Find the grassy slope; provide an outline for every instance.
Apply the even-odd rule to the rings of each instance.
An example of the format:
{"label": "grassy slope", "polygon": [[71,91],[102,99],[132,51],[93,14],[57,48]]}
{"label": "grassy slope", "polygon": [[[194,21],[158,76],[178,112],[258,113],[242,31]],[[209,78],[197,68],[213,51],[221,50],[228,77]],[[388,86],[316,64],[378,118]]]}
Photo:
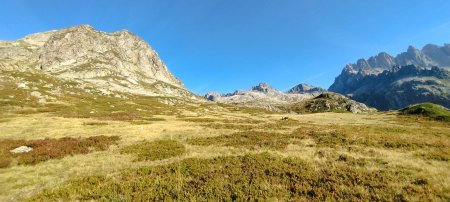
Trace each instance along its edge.
{"label": "grassy slope", "polygon": [[[73,156],[48,161],[31,166],[14,166],[0,170],[0,185],[4,191],[0,197],[1,201],[31,197],[37,200],[53,200],[57,198],[70,200],[81,199],[154,199],[164,197],[176,199],[205,198],[241,199],[245,196],[266,199],[274,198],[320,199],[346,197],[363,200],[381,200],[410,199],[415,200],[449,199],[450,177],[447,171],[450,167],[449,140],[450,128],[444,123],[422,119],[416,120],[389,114],[360,115],[336,113],[299,115],[291,115],[289,121],[279,121],[281,115],[273,114],[250,115],[245,113],[233,113],[222,111],[211,115],[205,114],[201,117],[191,117],[161,116],[165,121],[158,120],[150,124],[136,125],[126,121],[98,121],[94,119],[74,118],[60,118],[46,113],[15,117],[1,124],[2,138],[27,139],[41,139],[47,137],[88,137],[98,135],[119,135],[121,139],[118,144],[108,150]],[[213,124],[227,125],[227,129],[217,128]],[[161,151],[168,151],[161,157]],[[169,152],[172,148],[178,152]]]}
{"label": "grassy slope", "polygon": [[[0,201],[35,200],[105,200],[200,199],[221,198],[225,200],[266,199],[314,199],[318,200],[335,199],[376,200],[450,200],[450,151],[450,127],[446,123],[418,117],[398,116],[393,113],[379,113],[360,115],[345,113],[324,113],[301,115],[289,115],[289,120],[281,121],[282,114],[276,114],[254,109],[227,105],[195,104],[180,104],[175,107],[158,103],[159,98],[131,97],[124,99],[80,92],[75,94],[64,94],[58,103],[42,105],[28,95],[29,91],[17,89],[14,85],[1,89],[0,140],[31,141],[47,138],[85,138],[102,135],[120,137],[119,141],[105,150],[71,155],[38,163],[34,165],[15,165],[0,169]],[[21,100],[9,99],[10,94],[23,96]],[[64,88],[66,84],[54,83]]]}
{"label": "grassy slope", "polygon": [[422,104],[412,105],[401,110],[401,113],[405,115],[420,115],[429,117],[438,120],[450,122],[450,111],[444,107],[431,103],[420,103]]}

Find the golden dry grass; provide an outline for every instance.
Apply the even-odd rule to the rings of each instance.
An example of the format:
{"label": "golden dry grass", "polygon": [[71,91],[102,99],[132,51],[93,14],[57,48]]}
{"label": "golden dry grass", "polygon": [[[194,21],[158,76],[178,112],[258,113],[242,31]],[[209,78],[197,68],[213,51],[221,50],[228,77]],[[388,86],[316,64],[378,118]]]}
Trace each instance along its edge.
{"label": "golden dry grass", "polygon": [[[50,160],[33,166],[14,166],[0,170],[0,201],[14,201],[26,199],[39,194],[44,190],[57,193],[59,189],[73,185],[73,181],[92,176],[110,177],[114,179],[120,179],[124,172],[130,174],[135,169],[159,166],[166,166],[181,162],[191,162],[187,159],[208,159],[248,155],[258,155],[265,152],[277,156],[300,159],[314,169],[355,166],[362,172],[367,172],[381,170],[406,172],[409,179],[427,179],[427,188],[432,190],[432,199],[448,200],[450,196],[450,162],[445,160],[450,143],[450,126],[426,119],[417,120],[399,117],[394,113],[355,114],[343,113],[325,113],[300,115],[263,113],[249,113],[245,111],[232,111],[223,109],[207,112],[189,111],[181,112],[177,115],[159,115],[149,124],[138,124],[128,121],[117,121],[82,118],[63,118],[54,114],[42,113],[23,115],[14,115],[3,118],[0,122],[0,139],[34,140],[46,138],[79,137],[88,137],[101,135],[120,136],[119,145],[111,146],[108,150]],[[185,154],[161,160],[147,161],[136,161],[133,153],[122,153],[122,149],[145,141],[152,142],[156,140],[174,140],[183,144],[185,148]],[[257,141],[254,145],[251,138],[243,140],[238,137],[247,131],[253,131],[257,134],[281,134],[284,139],[281,145],[273,146],[262,146]],[[390,182],[389,186],[398,187],[407,186],[409,182]],[[282,116],[289,116],[290,121],[279,121]],[[209,140],[204,144],[197,144],[195,140]],[[226,136],[232,137],[224,142]],[[289,135],[296,134],[296,139]],[[274,139],[269,136],[265,139]],[[233,145],[242,143],[246,145]]]}

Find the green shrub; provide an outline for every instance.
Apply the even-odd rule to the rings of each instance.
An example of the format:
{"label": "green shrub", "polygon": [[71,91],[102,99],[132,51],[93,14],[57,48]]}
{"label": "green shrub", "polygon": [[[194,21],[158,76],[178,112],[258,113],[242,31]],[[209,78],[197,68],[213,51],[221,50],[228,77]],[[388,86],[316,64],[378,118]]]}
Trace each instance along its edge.
{"label": "green shrub", "polygon": [[101,126],[108,125],[108,123],[106,122],[87,122],[83,123],[83,125],[88,126]]}
{"label": "green shrub", "polygon": [[270,132],[252,131],[244,131],[242,132],[237,132],[229,135],[225,135],[213,137],[199,138],[195,138],[188,140],[188,143],[195,145],[202,145],[202,146],[215,144],[216,145],[228,146],[237,147],[242,147],[252,149],[264,148],[277,149],[283,149],[290,143],[296,140],[306,137],[302,134],[286,134]]}
{"label": "green shrub", "polygon": [[158,140],[151,142],[144,142],[139,144],[133,145],[126,147],[122,150],[123,153],[136,155],[138,160],[142,161],[143,160],[147,160],[151,161],[156,160],[160,160],[178,156],[183,155],[186,151],[185,146],[179,142],[174,140]]}
{"label": "green shrub", "polygon": [[[30,200],[37,201],[74,201],[78,200],[85,201],[89,200],[102,201],[243,201],[348,201],[401,201],[398,199],[409,200],[428,201],[438,200],[444,193],[432,189],[429,179],[416,177],[404,170],[370,169],[339,164],[333,165],[326,164],[317,169],[307,161],[297,158],[285,158],[266,153],[262,154],[251,154],[243,156],[219,157],[212,159],[189,159],[167,165],[124,170],[119,176],[108,177],[100,176],[87,177],[70,182],[68,186],[51,190],[46,190]],[[401,184],[397,182],[406,182]]]}
{"label": "green shrub", "polygon": [[205,123],[209,123],[216,122],[216,120],[215,119],[207,118],[183,118],[185,119],[181,119],[188,122],[194,122]]}
{"label": "green shrub", "polygon": [[143,120],[148,121],[165,121],[167,120],[163,118],[151,117],[145,117],[147,118],[143,118]]}

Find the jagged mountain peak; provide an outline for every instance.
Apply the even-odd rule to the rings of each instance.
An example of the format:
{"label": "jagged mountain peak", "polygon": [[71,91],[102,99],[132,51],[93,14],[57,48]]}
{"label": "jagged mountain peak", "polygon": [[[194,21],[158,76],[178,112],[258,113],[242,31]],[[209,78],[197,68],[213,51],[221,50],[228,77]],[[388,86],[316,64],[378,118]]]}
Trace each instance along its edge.
{"label": "jagged mountain peak", "polygon": [[378,57],[392,57],[392,56],[385,52],[380,52],[378,55]]}
{"label": "jagged mountain peak", "polygon": [[445,44],[442,46],[431,44],[427,44],[420,50],[413,46],[409,46],[406,51],[401,53],[394,57],[385,52],[381,52],[376,55],[371,57],[367,60],[363,58],[359,59],[356,63],[352,63],[345,66],[342,73],[350,73],[355,74],[361,71],[365,74],[379,74],[384,70],[388,70],[397,65],[401,66],[410,65],[414,65],[422,67],[430,67],[435,66],[446,67],[450,67],[450,44]]}
{"label": "jagged mountain peak", "polygon": [[96,29],[92,26],[88,24],[83,24],[75,26],[74,26],[67,28],[70,29],[85,29],[90,30],[94,30]]}
{"label": "jagged mountain peak", "polygon": [[[410,45],[406,52],[398,54],[395,58],[379,54],[369,59],[368,62],[362,59],[358,60],[356,64],[350,64],[345,67],[340,75],[336,78],[334,83],[330,86],[329,90],[335,92],[351,96],[356,100],[384,110],[389,109],[397,109],[416,102],[431,101],[445,106],[449,106],[449,93],[448,70],[450,66],[450,44],[445,44],[442,46],[431,44],[427,44],[420,50]],[[371,68],[366,68],[368,63]],[[380,56],[385,58],[380,60]]]}
{"label": "jagged mountain peak", "polygon": [[[426,44],[422,49],[422,51],[430,50],[434,49],[438,49],[440,47],[434,44]],[[444,44],[444,48],[446,46],[448,46],[448,44]]]}
{"label": "jagged mountain peak", "polygon": [[277,91],[279,91],[272,87],[268,84],[264,82],[262,82],[257,85],[252,87],[251,90],[260,92],[265,93],[267,93]]}
{"label": "jagged mountain peak", "polygon": [[385,52],[381,52],[376,56],[370,57],[368,60],[368,62],[371,68],[384,68],[384,69],[392,67],[394,64],[395,66],[395,60],[392,56]]}
{"label": "jagged mountain peak", "polygon": [[326,90],[322,88],[313,86],[305,83],[300,83],[289,90],[288,93],[293,94],[310,93],[316,95],[320,94],[324,92],[326,92]]}
{"label": "jagged mountain peak", "polygon": [[407,53],[414,54],[418,53],[420,51],[418,49],[411,45],[409,45],[407,49]]}

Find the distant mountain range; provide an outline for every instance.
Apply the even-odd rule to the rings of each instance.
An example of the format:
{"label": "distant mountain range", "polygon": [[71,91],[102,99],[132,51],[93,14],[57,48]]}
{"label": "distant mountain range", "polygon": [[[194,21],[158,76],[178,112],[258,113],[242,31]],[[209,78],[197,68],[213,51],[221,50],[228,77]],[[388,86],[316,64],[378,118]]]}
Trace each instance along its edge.
{"label": "distant mountain range", "polygon": [[381,110],[398,109],[414,104],[422,102],[433,102],[448,107],[450,106],[450,79],[449,75],[450,59],[450,44],[439,46],[429,44],[419,50],[411,46],[408,48],[407,52],[401,53],[395,57],[383,52],[366,60],[362,59],[358,60],[355,64],[350,64],[345,67],[342,72],[335,80],[328,90],[334,92],[346,95],[358,101]]}
{"label": "distant mountain range", "polygon": [[242,90],[231,93],[225,94],[209,93],[204,96],[208,100],[221,103],[246,105],[244,106],[263,108],[273,111],[292,112],[298,113],[313,112],[333,112],[331,111],[341,112],[346,111],[356,113],[362,113],[376,111],[361,103],[356,102],[339,94],[327,92],[326,90],[321,88],[302,83],[292,88],[286,92],[282,92],[270,86],[266,83],[261,83],[248,90]]}
{"label": "distant mountain range", "polygon": [[[107,96],[125,97],[134,95],[179,98],[186,100],[206,101],[185,88],[182,82],[171,73],[155,51],[144,40],[125,30],[109,33],[98,31],[87,24],[48,32],[32,34],[16,41],[0,41],[0,82],[10,85],[12,90],[14,85],[23,90],[30,91],[28,97],[33,94],[44,102],[44,98],[38,94],[47,94],[47,100],[57,97],[62,97],[61,90],[40,79],[45,74],[47,79],[55,79],[67,89],[77,88],[78,94],[96,92]],[[347,65],[328,90],[339,93],[357,101],[382,110],[399,109],[411,104],[422,102],[433,102],[450,108],[450,72],[450,43],[443,46],[427,45],[420,50],[413,47],[395,57],[383,52],[366,60],[361,58],[354,64]],[[349,109],[356,104],[333,94],[324,95],[327,90],[302,83],[285,92],[281,92],[265,83],[261,83],[248,90],[242,90],[227,94],[209,93],[204,96],[207,100],[223,103],[239,104],[254,107],[260,107],[275,111],[280,110],[285,106],[295,104],[296,110],[300,106],[309,106],[309,109],[322,108],[329,110]],[[51,91],[38,92],[39,88],[33,89],[22,77],[44,86]],[[15,92],[7,92],[13,95],[0,99],[11,100]],[[304,105],[308,99],[310,104]]]}
{"label": "distant mountain range", "polygon": [[238,90],[232,93],[223,94],[213,93],[207,93],[204,97],[208,100],[222,103],[235,104],[240,104],[252,107],[257,107],[264,108],[270,110],[277,110],[276,105],[298,102],[314,97],[312,93],[301,92],[295,93],[285,93],[278,90],[272,87],[266,83],[261,83],[248,90]]}

